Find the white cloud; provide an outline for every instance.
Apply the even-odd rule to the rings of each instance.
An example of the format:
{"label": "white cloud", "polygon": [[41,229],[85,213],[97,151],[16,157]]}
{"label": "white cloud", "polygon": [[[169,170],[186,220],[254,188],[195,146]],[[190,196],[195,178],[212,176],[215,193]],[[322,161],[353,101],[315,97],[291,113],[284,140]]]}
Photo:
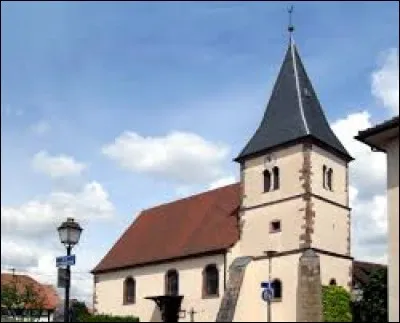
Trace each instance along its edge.
{"label": "white cloud", "polygon": [[108,194],[100,184],[94,181],[85,185],[81,191],[76,193],[64,192],[53,192],[48,197],[43,200],[32,200],[20,206],[16,207],[1,206],[1,232],[2,236],[9,236],[13,237],[18,236],[25,238],[23,239],[45,236],[46,234],[55,232],[57,226],[68,217],[72,217],[82,222],[99,219],[108,219],[112,217],[114,213],[114,207],[109,198]]}
{"label": "white cloud", "polygon": [[234,175],[233,177],[231,174],[231,176],[227,176],[219,179],[213,182],[209,185],[209,189],[214,189],[232,184],[238,181],[237,180]]}
{"label": "white cloud", "polygon": [[37,135],[42,135],[46,133],[50,130],[50,125],[47,121],[43,120],[40,121],[36,123],[37,124],[32,125],[31,129],[33,133],[34,133]]}
{"label": "white cloud", "polygon": [[[17,274],[25,274],[30,276],[43,284],[50,284],[57,288],[57,269],[55,265],[55,261],[56,257],[64,254],[66,250],[62,247],[54,248],[48,245],[43,246],[39,248],[36,244],[25,242],[20,242],[16,243],[11,241],[2,241],[2,247],[1,264],[2,270],[10,271],[11,269],[15,269]],[[85,301],[88,306],[92,305],[93,279],[90,270],[93,266],[89,268],[84,255],[78,254],[76,265],[71,268],[71,297],[76,298],[82,301]],[[56,288],[60,298],[64,298],[64,289]],[[85,252],[86,255],[91,253]]]}
{"label": "white cloud", "polygon": [[393,114],[399,114],[399,69],[398,56],[399,56],[397,48],[393,48],[381,54],[379,65],[379,69],[372,74],[372,94]]}
{"label": "white cloud", "polygon": [[386,185],[386,156],[382,153],[376,152],[372,152],[368,146],[354,139],[358,132],[372,126],[369,113],[365,111],[351,114],[345,118],[338,120],[332,124],[332,128],[341,141],[355,159],[349,166],[351,187],[349,188],[350,202],[352,209],[352,227],[353,255],[358,259],[380,262],[386,261],[387,249],[386,237],[387,233],[387,222],[385,189]]}
{"label": "white cloud", "polygon": [[1,263],[2,267],[7,268],[24,268],[38,265],[38,254],[32,248],[32,246],[27,248],[27,247],[13,241],[5,241],[4,242],[2,238],[1,245]]}
{"label": "white cloud", "polygon": [[[331,127],[355,159],[350,165],[350,205],[352,209],[352,229],[353,251],[355,257],[370,261],[387,262],[387,218],[386,183],[387,173],[386,154],[379,152],[372,152],[370,147],[354,139],[360,130],[364,130],[373,126],[370,114],[366,111],[353,113],[344,118],[333,123]],[[379,102],[393,114],[399,114],[399,85],[398,62],[398,49],[391,49],[382,53],[378,67],[371,75],[371,93]]]}
{"label": "white cloud", "polygon": [[80,175],[83,170],[87,167],[85,164],[77,162],[74,158],[69,156],[63,155],[55,156],[51,156],[45,151],[41,151],[34,155],[32,162],[32,165],[35,170],[46,174],[53,178],[57,178],[76,175]]}
{"label": "white cloud", "polygon": [[353,248],[353,252],[356,256],[368,261],[387,262],[387,203],[385,195],[376,195],[369,199],[362,199],[357,197],[357,189],[354,189],[356,192],[354,200],[351,205],[353,209],[352,214],[352,226]]}
{"label": "white cloud", "polygon": [[210,142],[195,134],[184,132],[174,131],[163,137],[143,137],[133,132],[125,132],[115,139],[114,143],[104,146],[102,150],[103,154],[116,161],[124,168],[133,171],[146,173],[161,178],[174,181],[186,185],[207,183],[211,181],[215,180],[224,175],[222,164],[225,161],[229,151],[227,147],[221,144]]}
{"label": "white cloud", "polygon": [[354,139],[360,130],[364,130],[372,126],[370,113],[364,111],[355,113],[349,115],[343,119],[338,120],[331,125],[333,130],[344,145],[355,159],[350,165],[350,182],[359,190],[359,194],[363,197],[370,197],[376,194],[381,193],[385,190],[386,180],[386,157],[384,153],[372,152],[370,147]]}
{"label": "white cloud", "polygon": [[103,255],[104,250],[92,250],[87,248],[85,232],[93,232],[94,224],[100,221],[107,221],[115,219],[115,209],[102,185],[95,181],[85,184],[79,192],[52,192],[45,198],[41,200],[31,200],[19,206],[1,206],[1,269],[17,268],[17,272],[27,273],[42,282],[54,285],[57,283],[57,271],[55,265],[55,257],[65,254],[65,248],[60,244],[56,228],[68,217],[73,217],[84,229],[80,244],[76,247],[78,252],[77,263],[72,270],[72,297],[77,297],[91,303],[92,285],[92,278],[89,272]]}

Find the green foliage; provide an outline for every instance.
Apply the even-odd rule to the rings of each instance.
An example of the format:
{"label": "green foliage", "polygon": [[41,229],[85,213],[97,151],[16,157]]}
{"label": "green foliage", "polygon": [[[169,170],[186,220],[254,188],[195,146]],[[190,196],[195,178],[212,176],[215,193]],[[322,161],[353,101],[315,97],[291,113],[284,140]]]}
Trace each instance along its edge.
{"label": "green foliage", "polygon": [[323,306],[323,316],[325,322],[352,322],[351,305],[351,298],[350,293],[346,291],[343,287],[339,286],[323,286],[323,292],[322,296]]}
{"label": "green foliage", "polygon": [[[8,312],[9,319],[15,320],[19,319],[23,319],[27,321],[34,321],[39,318],[42,312],[45,300],[38,290],[36,290],[32,284],[27,284],[23,285],[19,284],[19,288],[18,289],[16,281],[8,283],[3,283],[1,286],[1,307]],[[7,318],[3,317],[3,310],[2,313],[2,320]]]}
{"label": "green foliage", "polygon": [[87,314],[80,317],[79,318],[79,322],[139,322],[139,318],[132,316],[115,316],[99,314],[100,315],[93,315]]}
{"label": "green foliage", "polygon": [[19,298],[17,290],[15,286],[11,284],[2,284],[1,289],[1,307],[4,308],[9,309],[14,307],[14,304],[18,304],[19,302]]}
{"label": "green foliage", "polygon": [[88,308],[84,302],[74,301],[71,305],[72,312],[74,317],[82,317],[89,314]]}
{"label": "green foliage", "polygon": [[384,268],[374,271],[370,276],[367,285],[362,286],[362,292],[363,290],[362,298],[358,305],[361,312],[360,319],[363,322],[387,322],[388,317],[387,308],[387,270]]}

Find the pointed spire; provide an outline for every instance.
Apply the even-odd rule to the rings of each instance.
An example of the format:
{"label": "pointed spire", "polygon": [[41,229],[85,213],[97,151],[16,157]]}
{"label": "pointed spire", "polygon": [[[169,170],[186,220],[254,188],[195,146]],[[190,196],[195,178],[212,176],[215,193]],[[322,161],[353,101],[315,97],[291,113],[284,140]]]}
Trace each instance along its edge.
{"label": "pointed spire", "polygon": [[290,39],[288,48],[270,97],[264,116],[256,132],[235,160],[239,162],[243,161],[247,157],[258,155],[263,153],[267,150],[275,149],[283,145],[287,145],[308,138],[312,138],[313,142],[329,150],[348,161],[353,159],[331,129],[302,62],[292,36],[294,29],[292,22],[293,5],[289,10],[289,23],[288,30],[290,34]]}
{"label": "pointed spire", "polygon": [[293,37],[294,26],[292,25],[292,21],[293,5],[288,9],[289,17],[289,25],[288,30],[290,34],[290,40],[289,45],[290,49],[293,68],[293,74],[295,81],[296,89],[297,93],[298,105],[305,132],[307,133],[307,135],[310,133],[306,118],[305,117],[302,97],[301,94],[300,81],[299,77],[297,57],[296,52],[295,45]]}

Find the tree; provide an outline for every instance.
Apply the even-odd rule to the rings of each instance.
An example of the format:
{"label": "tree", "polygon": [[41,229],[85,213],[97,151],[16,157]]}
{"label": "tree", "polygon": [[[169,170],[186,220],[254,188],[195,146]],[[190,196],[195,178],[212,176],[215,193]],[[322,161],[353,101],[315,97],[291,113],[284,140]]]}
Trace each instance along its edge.
{"label": "tree", "polygon": [[352,322],[351,305],[351,297],[350,293],[340,286],[323,286],[322,303],[323,301],[323,316],[325,322]]}
{"label": "tree", "polygon": [[37,288],[35,288],[33,284],[25,284],[19,283],[17,286],[17,282],[14,280],[9,283],[3,283],[1,286],[1,303],[2,315],[10,317],[16,321],[22,320],[23,321],[34,321],[40,318],[44,307],[45,299]]}
{"label": "tree", "polygon": [[89,313],[88,309],[85,303],[83,302],[78,301],[74,301],[71,305],[71,316],[73,320],[72,319],[73,322],[82,320],[82,318],[86,317]]}
{"label": "tree", "polygon": [[361,320],[364,322],[387,322],[388,318],[387,305],[387,270],[384,268],[380,268],[373,272],[369,277],[368,281],[362,288],[362,297],[358,304],[361,312]]}

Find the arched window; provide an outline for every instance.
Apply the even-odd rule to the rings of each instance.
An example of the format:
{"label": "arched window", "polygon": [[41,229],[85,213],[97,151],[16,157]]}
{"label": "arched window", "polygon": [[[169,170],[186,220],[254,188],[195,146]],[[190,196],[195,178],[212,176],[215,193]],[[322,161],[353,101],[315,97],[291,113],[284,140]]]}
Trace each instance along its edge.
{"label": "arched window", "polygon": [[275,166],[274,168],[273,166],[273,189],[275,190],[279,189],[280,184],[279,169],[279,168]]}
{"label": "arched window", "polygon": [[282,298],[282,284],[280,280],[278,279],[274,279],[272,282],[272,288],[274,291],[274,299],[278,300]]}
{"label": "arched window", "polygon": [[329,190],[332,190],[333,182],[333,172],[332,168],[329,168],[328,172],[327,170],[327,186]]}
{"label": "arched window", "polygon": [[324,164],[323,166],[323,177],[322,175],[323,183],[323,188],[326,188],[326,179],[327,173],[326,175],[327,169],[327,168]]}
{"label": "arched window", "polygon": [[335,278],[332,278],[329,283],[330,286],[336,286],[337,285],[336,280]]}
{"label": "arched window", "polygon": [[171,296],[177,296],[179,292],[179,281],[178,272],[174,269],[168,271],[165,277],[165,294]]}
{"label": "arched window", "polygon": [[264,192],[269,192],[271,188],[271,172],[270,174],[269,170],[265,170],[263,173],[264,181]]}
{"label": "arched window", "polygon": [[136,284],[135,280],[131,277],[129,277],[125,279],[124,284],[124,304],[131,304],[135,303],[136,293]]}
{"label": "arched window", "polygon": [[214,263],[210,265],[206,266],[203,272],[203,297],[212,296],[218,296],[219,294],[219,272],[217,267]]}

